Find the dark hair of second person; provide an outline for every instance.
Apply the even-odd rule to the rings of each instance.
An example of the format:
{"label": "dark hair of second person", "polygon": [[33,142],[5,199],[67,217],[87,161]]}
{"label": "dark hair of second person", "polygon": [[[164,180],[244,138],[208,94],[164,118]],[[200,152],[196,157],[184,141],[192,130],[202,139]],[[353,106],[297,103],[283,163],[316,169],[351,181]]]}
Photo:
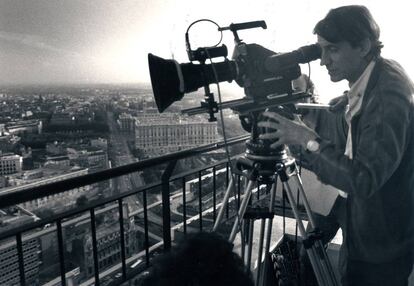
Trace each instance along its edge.
{"label": "dark hair of second person", "polygon": [[154,262],[154,266],[146,280],[144,281],[144,285],[159,286],[205,286],[209,285],[222,286],[253,286],[251,275],[246,269],[241,258],[233,250],[233,244],[215,233],[202,233],[190,234],[186,235],[185,238],[172,248],[170,252],[163,255]]}

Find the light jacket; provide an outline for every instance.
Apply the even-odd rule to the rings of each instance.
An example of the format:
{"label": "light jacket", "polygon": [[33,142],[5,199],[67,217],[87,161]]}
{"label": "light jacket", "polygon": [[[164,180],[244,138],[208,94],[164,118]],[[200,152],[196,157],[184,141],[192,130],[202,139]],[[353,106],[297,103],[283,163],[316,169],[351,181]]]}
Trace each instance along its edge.
{"label": "light jacket", "polygon": [[[320,153],[304,153],[304,158],[308,166],[324,183],[332,185],[348,194],[347,205],[347,223],[348,235],[347,246],[349,258],[376,263],[387,262],[407,254],[414,249],[414,91],[414,85],[399,64],[391,60],[379,58],[369,80],[360,111],[353,117],[351,122],[353,154],[353,160],[344,155],[342,146],[338,147],[338,142],[322,139]],[[336,126],[336,134],[344,134],[346,127],[345,118],[341,116],[338,122],[330,123]]]}

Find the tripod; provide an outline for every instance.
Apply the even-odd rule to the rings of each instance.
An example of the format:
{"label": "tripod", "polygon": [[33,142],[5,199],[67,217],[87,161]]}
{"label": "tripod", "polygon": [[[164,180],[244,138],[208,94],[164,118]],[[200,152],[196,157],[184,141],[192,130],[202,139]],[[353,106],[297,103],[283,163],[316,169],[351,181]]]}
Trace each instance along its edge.
{"label": "tripod", "polygon": [[[297,223],[300,234],[303,239],[303,245],[308,255],[318,283],[321,286],[334,286],[338,285],[333,269],[321,240],[322,235],[316,228],[312,215],[311,210],[304,191],[298,168],[294,159],[287,155],[286,147],[282,147],[275,151],[267,152],[269,151],[265,146],[255,139],[251,139],[246,142],[247,149],[246,154],[237,160],[236,167],[246,175],[248,182],[244,192],[244,197],[241,203],[230,234],[229,240],[233,242],[237,234],[241,229],[240,218],[255,219],[261,219],[261,225],[259,239],[258,262],[256,281],[256,286],[260,286],[265,285],[265,279],[268,267],[268,260],[265,259],[262,267],[262,262],[263,247],[265,232],[265,220],[267,219],[266,237],[265,254],[269,253],[273,219],[274,214],[273,209],[276,193],[276,188],[277,178],[280,178]],[[268,212],[246,212],[255,184],[265,184],[270,190],[270,198]],[[305,229],[289,183],[290,178],[295,178],[299,193],[302,196],[304,205],[312,231],[308,232]],[[233,186],[233,178],[232,178],[224,196],[223,203],[212,231],[217,230],[228,203]],[[250,260],[252,247],[253,225],[252,221],[249,226],[248,267],[250,269]]]}

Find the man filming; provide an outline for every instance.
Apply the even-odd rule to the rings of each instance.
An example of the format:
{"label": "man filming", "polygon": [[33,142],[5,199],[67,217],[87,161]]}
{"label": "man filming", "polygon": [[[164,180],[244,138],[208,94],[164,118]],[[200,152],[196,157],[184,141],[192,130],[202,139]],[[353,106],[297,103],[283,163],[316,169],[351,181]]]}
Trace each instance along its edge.
{"label": "man filming", "polygon": [[[346,79],[349,83],[350,90],[342,96],[331,101],[331,111],[339,121],[335,124],[330,123],[331,133],[323,132],[324,126],[310,127],[299,119],[290,120],[274,112],[263,113],[270,120],[260,122],[259,126],[274,129],[260,138],[275,140],[271,147],[277,147],[283,144],[301,146],[305,151],[302,157],[307,167],[316,174],[323,183],[334,186],[343,192],[337,199],[331,213],[336,219],[343,232],[343,242],[340,253],[339,264],[342,285],[408,285],[408,278],[413,268],[414,230],[414,85],[398,63],[381,57],[380,29],[367,8],[363,6],[352,5],[333,9],[313,28],[322,51],[320,64],[326,67],[332,81],[337,82]],[[324,226],[316,225],[325,232]]]}

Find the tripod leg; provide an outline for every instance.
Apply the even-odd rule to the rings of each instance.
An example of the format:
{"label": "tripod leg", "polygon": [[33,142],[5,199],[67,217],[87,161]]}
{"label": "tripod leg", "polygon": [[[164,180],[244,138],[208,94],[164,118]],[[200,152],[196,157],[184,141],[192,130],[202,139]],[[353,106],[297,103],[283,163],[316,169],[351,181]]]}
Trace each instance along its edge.
{"label": "tripod leg", "polygon": [[[244,262],[246,258],[246,244],[248,239],[249,238],[245,236],[247,235],[243,235],[242,237],[241,235],[241,258],[242,258]],[[250,227],[248,221],[244,220],[242,222],[242,226],[241,226],[243,230],[245,230]],[[248,232],[247,232],[248,234],[250,233]]]}
{"label": "tripod leg", "polygon": [[[265,255],[268,255],[270,251],[270,246],[272,230],[273,221],[273,217],[268,219],[267,224],[266,242],[265,251]],[[269,212],[273,212],[273,209],[276,195],[277,185],[277,178],[275,175],[274,183],[272,184],[270,196],[269,208]],[[264,262],[263,270],[261,273],[261,281],[262,283],[258,285],[266,285],[267,270],[269,266],[269,262],[266,256]]]}
{"label": "tripod leg", "polygon": [[256,282],[255,286],[259,286],[261,284],[259,284],[261,280],[262,266],[263,248],[264,237],[265,225],[265,220],[267,219],[262,218],[261,220],[261,224],[259,238],[258,254],[257,263]]}
{"label": "tripod leg", "polygon": [[251,196],[253,187],[254,181],[251,180],[250,179],[245,191],[244,197],[241,203],[240,208],[236,217],[235,220],[230,236],[229,241],[233,242],[239,229],[239,226],[240,220],[244,215],[249,201]]}
{"label": "tripod leg", "polygon": [[220,224],[224,214],[232,191],[234,186],[233,178],[231,175],[230,179],[229,184],[225,193],[220,210],[216,219],[215,223],[213,227],[213,231],[216,231]]}
{"label": "tripod leg", "polygon": [[[294,177],[295,177],[298,187],[301,196],[302,196],[304,207],[305,205],[305,210],[306,210],[310,225],[314,230],[316,226],[315,224],[310,206],[306,197],[302,182],[300,177],[298,174],[297,166],[296,168],[296,173]],[[317,249],[321,249],[321,251],[318,251],[319,256],[321,256],[321,261],[324,265],[328,275],[333,277],[334,278],[331,278],[336,280],[333,268],[329,258],[327,255],[321,240],[316,240],[318,241],[315,241]]]}
{"label": "tripod leg", "polygon": [[315,223],[313,218],[311,209],[305,193],[304,190],[302,181],[300,176],[299,175],[299,171],[296,165],[295,168],[295,173],[294,177],[298,186],[298,189],[304,205],[308,218],[309,223],[313,230],[315,227]]}
{"label": "tripod leg", "polygon": [[249,220],[249,232],[248,243],[247,260],[246,264],[248,269],[249,272],[251,268],[251,266],[252,250],[253,242],[254,224],[254,220]]}
{"label": "tripod leg", "polygon": [[[306,250],[308,254],[309,258],[310,261],[315,273],[316,279],[317,277],[318,284],[322,286],[324,285],[328,286],[335,285],[337,284],[330,283],[326,281],[327,277],[326,277],[322,274],[323,272],[320,265],[317,260],[317,256],[315,252],[314,248],[307,248]],[[304,226],[299,214],[291,189],[287,181],[286,180],[283,184],[283,185],[286,191],[287,197],[297,222],[300,233],[303,238],[306,239],[308,238],[308,234],[307,234]]]}

